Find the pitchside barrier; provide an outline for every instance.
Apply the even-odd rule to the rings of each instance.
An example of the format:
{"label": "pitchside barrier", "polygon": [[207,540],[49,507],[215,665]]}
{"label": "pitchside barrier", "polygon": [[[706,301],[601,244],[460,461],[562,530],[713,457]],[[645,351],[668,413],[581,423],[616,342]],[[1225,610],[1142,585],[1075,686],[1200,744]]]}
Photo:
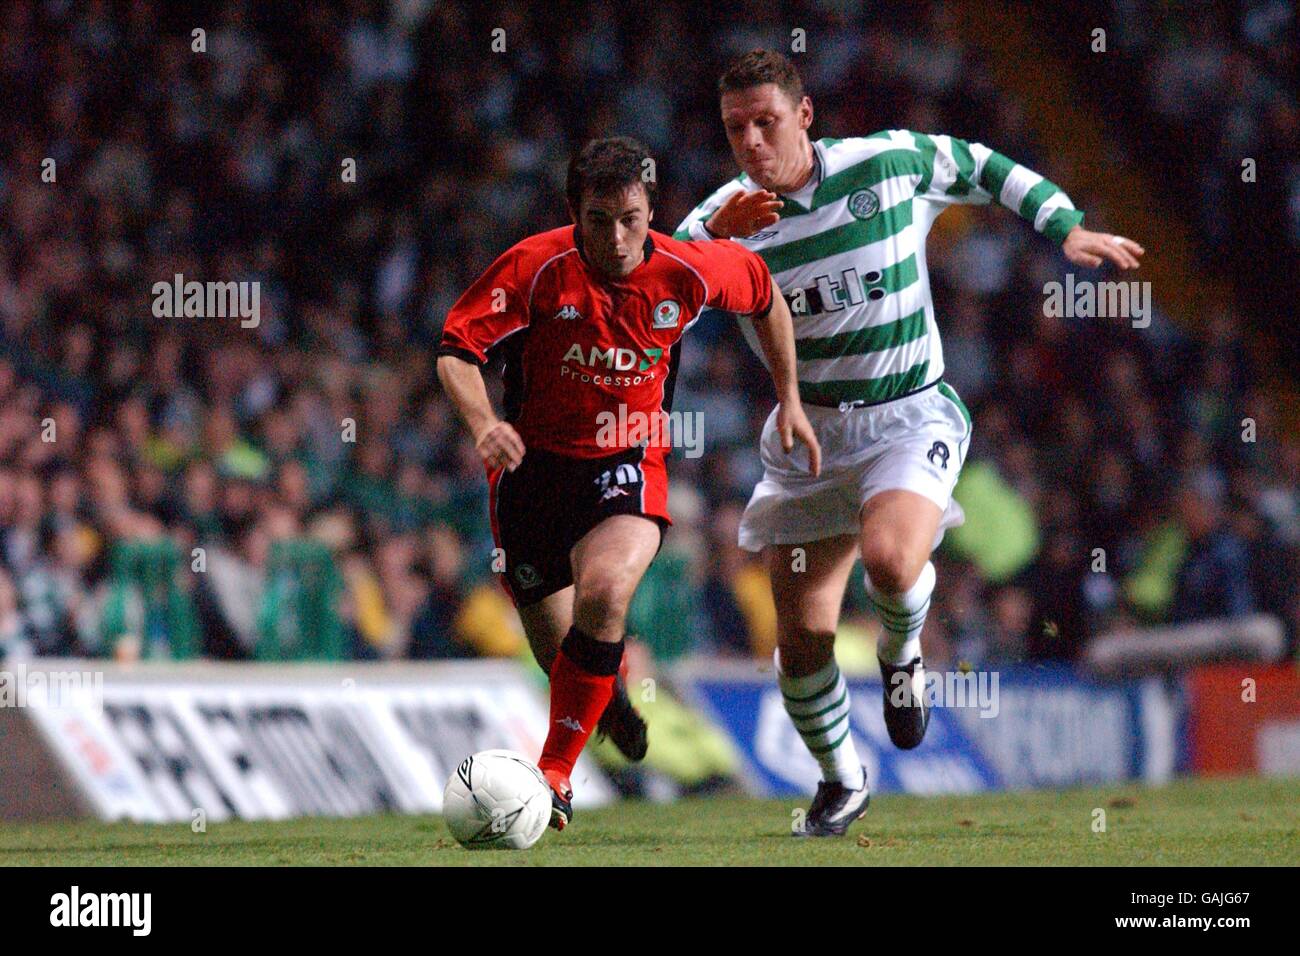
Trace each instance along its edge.
{"label": "pitchside barrier", "polygon": [[[1135,781],[1157,786],[1180,774],[1249,773],[1300,776],[1300,676],[1294,663],[1197,665],[1187,660],[1157,676],[1103,678],[1067,665],[1014,666],[972,671],[931,672],[927,698],[934,708],[925,742],[912,752],[894,748],[884,727],[879,678],[847,677],[852,703],[847,725],[874,787],[878,792],[955,793],[992,789],[1051,788]],[[758,796],[795,796],[812,792],[820,775],[818,768],[786,714],[769,665],[762,674],[756,664],[688,661],[673,670],[674,683],[689,702],[726,730],[741,755],[745,788]],[[1157,642],[1156,653],[1166,655],[1170,648]]]}
{"label": "pitchside barrier", "polygon": [[[520,667],[510,662],[462,662],[431,664],[284,665],[208,663],[115,665],[102,661],[50,660],[0,664],[0,819],[44,819],[78,815],[155,822],[360,815],[385,812],[438,813],[445,782],[463,757],[484,749],[505,748],[536,757],[548,728],[545,700]],[[584,756],[573,779],[582,781],[576,805],[598,806],[614,798],[608,779]]]}
{"label": "pitchside barrier", "polygon": [[[544,690],[515,662],[300,665],[194,663],[118,665],[95,661],[0,663],[0,820],[82,816],[149,821],[438,812],[445,780],[465,754],[503,747],[535,758],[548,725]],[[1183,773],[1300,775],[1300,676],[1294,663],[1185,665],[1158,676],[1104,679],[1061,664],[931,673],[927,696],[934,709],[925,743],[911,752],[892,747],[883,724],[879,678],[851,677],[852,707],[847,724],[877,792],[955,793],[1008,788],[1058,787],[1131,781],[1159,784]],[[756,796],[805,796],[814,789],[819,771],[785,713],[771,669],[754,662],[696,659],[679,663],[664,677],[686,702],[730,739],[741,759],[741,783]],[[579,806],[603,805],[615,796],[607,778],[584,756],[575,775]]]}
{"label": "pitchside barrier", "polygon": [[1225,775],[1300,776],[1300,671],[1294,662],[1270,666],[1227,664],[1196,669],[1188,678],[1191,770],[1200,775]]}
{"label": "pitchside barrier", "polygon": [[[969,792],[994,789],[1073,786],[1135,779],[1158,785],[1186,767],[1183,692],[1180,682],[1157,679],[1102,683],[1083,678],[1068,666],[1014,667],[993,670],[930,672],[926,697],[933,710],[925,742],[913,751],[900,751],[890,743],[883,719],[882,685],[878,678],[847,677],[852,703],[847,726],[876,791],[923,794]],[[687,662],[673,674],[688,699],[728,729],[744,759],[744,784],[755,795],[783,796],[810,793],[820,776],[817,766],[785,712],[775,680],[748,664],[725,666]]]}
{"label": "pitchside barrier", "polygon": [[1102,676],[1129,677],[1187,669],[1198,665],[1224,661],[1276,662],[1284,659],[1286,651],[1285,630],[1282,621],[1273,615],[1257,614],[1238,618],[1205,620],[1174,626],[1122,629],[1103,634],[1089,643],[1084,654],[1084,663],[1090,671]]}

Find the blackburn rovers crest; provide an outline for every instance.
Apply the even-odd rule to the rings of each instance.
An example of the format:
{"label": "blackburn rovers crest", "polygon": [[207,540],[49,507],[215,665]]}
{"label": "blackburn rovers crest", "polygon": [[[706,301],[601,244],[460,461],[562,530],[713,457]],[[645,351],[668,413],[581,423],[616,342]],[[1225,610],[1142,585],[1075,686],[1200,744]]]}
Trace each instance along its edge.
{"label": "blackburn rovers crest", "polygon": [[656,305],[653,311],[652,326],[656,329],[674,328],[678,326],[681,310],[679,304],[672,300],[663,300]]}

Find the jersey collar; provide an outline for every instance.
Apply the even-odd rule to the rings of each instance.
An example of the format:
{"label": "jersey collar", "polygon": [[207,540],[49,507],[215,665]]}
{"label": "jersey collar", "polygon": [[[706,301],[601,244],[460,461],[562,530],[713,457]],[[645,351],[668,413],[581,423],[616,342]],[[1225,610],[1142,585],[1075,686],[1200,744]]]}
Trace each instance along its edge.
{"label": "jersey collar", "polygon": [[[812,196],[820,186],[824,178],[824,163],[818,143],[814,141],[811,145],[813,156],[813,170],[807,182],[793,193],[781,194],[781,198],[795,204],[801,208],[811,208]],[[802,203],[796,196],[803,196],[807,201]]]}

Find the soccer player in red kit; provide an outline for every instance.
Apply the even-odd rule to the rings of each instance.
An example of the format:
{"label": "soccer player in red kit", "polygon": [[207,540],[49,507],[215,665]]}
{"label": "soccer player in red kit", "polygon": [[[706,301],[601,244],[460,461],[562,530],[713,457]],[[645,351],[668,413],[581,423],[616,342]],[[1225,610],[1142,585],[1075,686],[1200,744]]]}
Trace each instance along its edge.
{"label": "soccer player in red kit", "polygon": [[[788,452],[797,438],[809,445],[811,469],[820,470],[820,451],[797,394],[792,318],[762,259],[732,242],[684,242],[650,230],[656,186],[642,174],[653,166],[643,146],[626,137],[590,141],[570,162],[565,189],[573,224],[528,237],[505,252],[459,299],[447,316],[439,350],[438,377],[464,421],[487,468],[493,536],[505,555],[505,585],[519,611],[534,655],[551,680],[550,727],[538,765],[553,790],[552,826],[562,830],[572,817],[570,773],[596,723],[623,728],[609,736],[633,759],[645,755],[644,727],[619,680],[627,608],[671,521],[667,508],[666,444],[611,433],[603,422],[661,420],[671,402],[681,336],[707,305],[750,318],[776,385],[782,442]],[[494,345],[505,349],[505,416],[499,418],[488,399],[480,369]]]}

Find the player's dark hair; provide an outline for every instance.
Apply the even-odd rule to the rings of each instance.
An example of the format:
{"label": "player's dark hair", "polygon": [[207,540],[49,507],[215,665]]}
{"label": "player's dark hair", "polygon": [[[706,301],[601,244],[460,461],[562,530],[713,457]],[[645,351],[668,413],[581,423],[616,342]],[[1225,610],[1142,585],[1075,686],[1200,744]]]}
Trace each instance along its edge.
{"label": "player's dark hair", "polygon": [[589,187],[597,195],[621,191],[627,186],[639,183],[645,188],[650,209],[654,209],[657,193],[653,163],[645,146],[630,137],[614,137],[589,141],[571,160],[568,168],[566,184],[566,196],[576,216],[582,196]]}
{"label": "player's dark hair", "polygon": [[773,82],[789,97],[794,104],[798,104],[804,96],[804,89],[799,73],[791,61],[779,52],[765,49],[753,49],[735,58],[720,77],[718,83],[719,94],[747,89]]}

